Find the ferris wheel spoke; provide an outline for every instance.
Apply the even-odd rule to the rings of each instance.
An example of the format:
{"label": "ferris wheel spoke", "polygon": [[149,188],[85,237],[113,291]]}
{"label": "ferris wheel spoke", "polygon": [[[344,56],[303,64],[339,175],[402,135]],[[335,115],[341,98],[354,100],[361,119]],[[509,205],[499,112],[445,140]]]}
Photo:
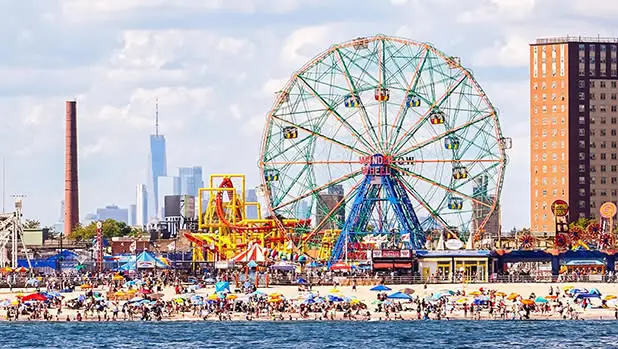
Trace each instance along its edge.
{"label": "ferris wheel spoke", "polygon": [[440,188],[452,194],[455,194],[463,198],[470,200],[479,204],[487,207],[491,207],[491,206],[473,197],[460,192],[440,183],[438,183],[429,179],[424,176],[414,173],[408,170],[395,165],[390,165],[398,171],[407,175],[421,180],[427,183]]}
{"label": "ferris wheel spoke", "polygon": [[362,174],[362,170],[358,170],[353,172],[330,181],[323,185],[315,188],[300,195],[294,199],[290,201],[284,203],[280,203],[275,207],[273,207],[273,210],[277,210],[294,203],[299,201],[303,199],[316,194],[326,189],[331,186],[339,184],[348,180],[354,178],[359,175]]}
{"label": "ferris wheel spoke", "polygon": [[319,165],[348,164],[361,164],[361,161],[357,160],[326,160],[324,161],[293,161],[289,162],[283,161],[270,161],[262,162],[263,165],[290,165],[288,164],[295,165]]}
{"label": "ferris wheel spoke", "polygon": [[[389,152],[391,151],[394,145],[395,141],[399,136],[400,131],[402,127],[405,116],[407,113],[407,108],[405,108],[406,103],[406,99],[403,99],[400,106],[399,110],[395,117],[394,126],[393,132],[397,132],[393,136],[392,132],[388,138],[392,140],[392,142],[388,147]],[[423,68],[429,54],[429,50],[425,47],[423,57],[419,61],[415,70],[414,74],[411,79],[405,92],[404,97],[407,97],[411,91],[415,90],[420,77],[420,72]]]}
{"label": "ferris wheel spoke", "polygon": [[371,147],[363,138],[347,121],[347,120],[340,115],[333,106],[330,105],[324,98],[320,96],[314,88],[299,74],[298,76],[299,80],[303,82],[307,86],[314,96],[314,97],[320,101],[329,113],[333,116],[342,124],[343,124],[348,131],[351,135],[355,136],[358,141],[370,149]]}
{"label": "ferris wheel spoke", "polygon": [[308,241],[318,232],[322,230],[325,226],[328,220],[332,220],[333,215],[339,210],[341,209],[341,205],[346,204],[352,201],[353,195],[356,191],[362,182],[363,181],[357,181],[357,183],[352,186],[337,203],[333,206],[320,222],[316,222],[316,225],[312,232],[308,234],[304,241]]}
{"label": "ferris wheel spoke", "polygon": [[[356,94],[357,88],[346,64],[343,60],[342,54],[339,48],[335,48],[335,52],[337,57],[337,62],[341,65],[341,69],[346,79],[349,89],[349,93],[352,95]],[[371,123],[363,104],[361,103],[359,110],[360,115],[360,119],[365,130],[367,134],[371,137],[372,135],[372,127],[370,127]],[[377,136],[374,130],[373,134],[376,138],[371,141],[377,142]]]}
{"label": "ferris wheel spoke", "polygon": [[442,139],[460,130],[475,124],[489,118],[493,115],[493,111],[492,113],[484,115],[482,117],[472,120],[454,128],[450,129],[422,142],[417,143],[410,147],[400,151],[399,154],[404,155],[409,154],[409,153],[420,149],[426,146]]}
{"label": "ferris wheel spoke", "polygon": [[349,145],[342,142],[326,136],[318,132],[313,131],[309,129],[296,124],[286,120],[278,117],[279,116],[272,115],[271,117],[282,122],[294,127],[296,127],[315,136],[332,143],[337,144],[350,150],[358,154],[363,155],[370,155],[366,152]]}
{"label": "ferris wheel spoke", "polygon": [[437,213],[436,211],[430,207],[429,203],[424,200],[422,196],[406,181],[399,178],[396,179],[410,195],[413,199],[419,203],[433,219],[441,225],[444,229],[449,230],[448,225]]}
{"label": "ferris wheel spoke", "polygon": [[445,91],[441,97],[437,99],[417,121],[403,134],[401,139],[395,141],[395,145],[390,153],[395,153],[409,141],[414,135],[416,126],[420,124],[425,121],[432,110],[437,107],[440,107],[441,105],[451,94],[454,91],[466,80],[467,76],[465,74],[460,78]]}

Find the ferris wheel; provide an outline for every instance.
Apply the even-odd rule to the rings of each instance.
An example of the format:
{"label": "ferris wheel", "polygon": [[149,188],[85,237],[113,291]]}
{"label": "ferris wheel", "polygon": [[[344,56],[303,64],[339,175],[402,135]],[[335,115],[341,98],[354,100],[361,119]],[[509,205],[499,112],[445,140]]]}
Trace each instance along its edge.
{"label": "ferris wheel", "polygon": [[380,243],[419,249],[424,247],[427,221],[466,240],[472,233],[482,230],[496,208],[499,200],[510,141],[502,135],[496,110],[469,70],[463,67],[457,58],[448,56],[429,44],[380,35],[334,45],[298,70],[279,93],[266,122],[259,164],[269,208],[274,217],[311,219],[312,223],[302,234],[306,240],[325,229],[342,230],[331,258],[336,261],[348,250],[351,242],[371,241],[367,236],[382,236]]}

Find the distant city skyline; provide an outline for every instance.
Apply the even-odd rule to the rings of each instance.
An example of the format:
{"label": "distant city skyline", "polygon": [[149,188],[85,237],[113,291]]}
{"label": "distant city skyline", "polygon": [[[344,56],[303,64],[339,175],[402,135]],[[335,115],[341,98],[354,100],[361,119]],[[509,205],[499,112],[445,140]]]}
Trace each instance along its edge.
{"label": "distant city skyline", "polygon": [[[430,43],[446,54],[460,57],[462,64],[470,70],[498,111],[504,135],[514,140],[505,175],[501,207],[503,228],[530,226],[530,191],[521,189],[530,187],[529,66],[529,45],[538,37],[573,35],[611,37],[618,31],[618,2],[590,2],[570,0],[520,1],[451,0],[431,1],[392,0],[380,2],[361,0],[354,3],[354,11],[343,11],[337,2],[311,1],[269,2],[249,0],[238,2],[134,1],[71,1],[7,2],[0,14],[0,25],[6,38],[0,64],[4,78],[0,84],[0,108],[6,116],[0,123],[0,145],[5,151],[7,170],[7,210],[10,193],[24,194],[24,216],[52,226],[57,220],[57,207],[64,194],[64,100],[70,98],[78,99],[80,212],[92,212],[104,204],[114,202],[126,207],[136,201],[135,185],[143,183],[153,190],[156,186],[148,180],[149,135],[153,133],[153,106],[158,96],[162,116],[161,127],[168,145],[165,156],[168,169],[196,165],[203,166],[205,178],[211,173],[244,173],[252,188],[262,183],[256,163],[263,140],[263,126],[276,96],[296,70],[331,45],[352,38],[382,33]],[[31,174],[45,174],[36,180]]]}

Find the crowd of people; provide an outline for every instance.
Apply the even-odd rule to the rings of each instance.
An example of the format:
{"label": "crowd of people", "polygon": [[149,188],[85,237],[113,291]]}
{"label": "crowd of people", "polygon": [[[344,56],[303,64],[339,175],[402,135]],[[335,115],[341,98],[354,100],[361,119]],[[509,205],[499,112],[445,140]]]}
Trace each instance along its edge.
{"label": "crowd of people", "polygon": [[[194,320],[269,320],[273,321],[316,320],[354,320],[373,321],[380,320],[519,319],[579,319],[583,317],[618,317],[614,296],[601,294],[597,289],[561,289],[557,286],[550,286],[547,296],[539,296],[532,292],[528,295],[509,294],[486,288],[475,289],[473,285],[465,285],[453,290],[430,290],[426,284],[400,290],[395,298],[392,292],[371,292],[368,286],[351,285],[346,287],[314,286],[299,278],[296,286],[282,286],[271,289],[258,288],[248,281],[237,287],[232,274],[213,275],[206,273],[198,277],[166,271],[121,275],[116,273],[81,273],[52,275],[38,278],[35,286],[25,290],[8,290],[7,297],[0,305],[5,312],[3,318],[10,321],[31,320],[54,321],[133,321]],[[376,285],[384,280],[376,279]]]}

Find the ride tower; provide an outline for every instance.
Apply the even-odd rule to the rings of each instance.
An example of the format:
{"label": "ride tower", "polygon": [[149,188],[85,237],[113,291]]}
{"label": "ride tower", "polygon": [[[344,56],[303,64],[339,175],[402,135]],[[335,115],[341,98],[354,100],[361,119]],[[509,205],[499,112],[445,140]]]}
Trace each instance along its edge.
{"label": "ride tower", "polygon": [[359,186],[349,214],[328,261],[329,266],[342,259],[347,260],[348,250],[356,244],[363,242],[365,237],[373,235],[387,235],[387,244],[394,248],[418,249],[422,248],[425,242],[424,233],[411,201],[399,179],[401,175],[394,169],[389,166],[393,161],[392,157],[376,154],[372,156],[360,158],[363,166],[363,173],[365,177]]}

